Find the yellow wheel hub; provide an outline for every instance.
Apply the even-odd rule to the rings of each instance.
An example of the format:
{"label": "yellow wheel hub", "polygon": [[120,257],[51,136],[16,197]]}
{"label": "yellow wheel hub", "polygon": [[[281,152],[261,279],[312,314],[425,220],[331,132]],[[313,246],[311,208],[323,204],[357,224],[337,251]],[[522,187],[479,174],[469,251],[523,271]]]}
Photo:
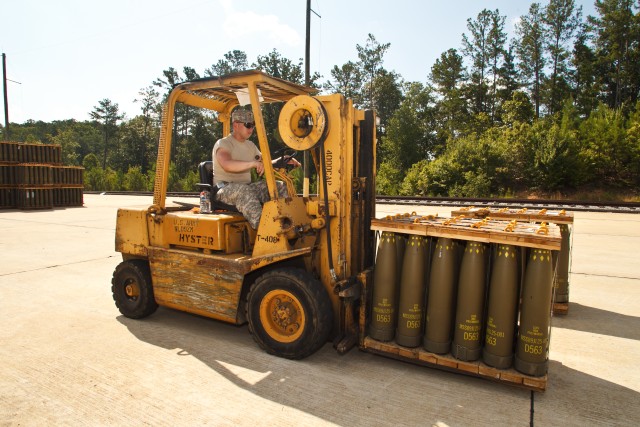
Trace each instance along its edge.
{"label": "yellow wheel hub", "polygon": [[282,343],[289,343],[294,341],[299,338],[304,330],[306,320],[303,308],[299,300],[290,292],[283,290],[272,290],[265,295],[260,304],[260,321],[268,335],[273,339]]}
{"label": "yellow wheel hub", "polygon": [[131,280],[130,280],[126,282],[125,287],[125,291],[126,295],[130,298],[135,298],[139,296],[140,294],[140,289],[138,285],[135,281]]}
{"label": "yellow wheel hub", "polygon": [[320,101],[308,95],[299,95],[289,100],[283,107],[279,116],[278,126],[279,132],[285,144],[289,147],[297,151],[307,150],[314,147],[322,138],[327,130],[327,119],[325,111]]}

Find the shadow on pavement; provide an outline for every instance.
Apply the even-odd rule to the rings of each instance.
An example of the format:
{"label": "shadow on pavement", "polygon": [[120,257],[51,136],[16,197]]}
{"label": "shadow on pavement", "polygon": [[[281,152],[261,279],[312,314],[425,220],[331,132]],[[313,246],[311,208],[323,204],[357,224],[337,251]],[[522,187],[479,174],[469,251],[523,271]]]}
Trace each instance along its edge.
{"label": "shadow on pavement", "polygon": [[586,374],[563,365],[556,361],[551,360],[549,367],[549,380],[546,393],[535,393],[535,419],[536,425],[562,425],[566,426],[609,425],[632,426],[640,425],[640,393],[628,388],[597,377]]}
{"label": "shadow on pavement", "polygon": [[[176,351],[177,356],[193,356],[218,373],[231,383],[260,397],[304,412],[338,425],[432,425],[440,422],[449,425],[528,425],[530,414],[530,391],[477,378],[423,367],[362,352],[355,349],[342,357],[328,344],[315,354],[301,361],[287,360],[268,355],[259,349],[244,326],[240,327],[162,308],[154,315],[141,321],[118,316],[118,320],[137,338],[152,345]],[[591,423],[595,420],[610,420],[609,415],[636,422],[631,424],[640,425],[640,416],[625,409],[637,404],[639,396],[635,391],[568,368],[552,360],[547,393],[536,393],[536,420],[554,420],[542,425],[552,425],[558,421],[558,410],[576,415],[566,425]],[[612,407],[611,396],[615,396],[616,402]]]}
{"label": "shadow on pavement", "polygon": [[555,327],[599,334],[635,340],[640,340],[640,317],[631,316],[587,306],[572,302],[569,305],[569,311],[567,315],[563,316],[554,316],[551,326]]}

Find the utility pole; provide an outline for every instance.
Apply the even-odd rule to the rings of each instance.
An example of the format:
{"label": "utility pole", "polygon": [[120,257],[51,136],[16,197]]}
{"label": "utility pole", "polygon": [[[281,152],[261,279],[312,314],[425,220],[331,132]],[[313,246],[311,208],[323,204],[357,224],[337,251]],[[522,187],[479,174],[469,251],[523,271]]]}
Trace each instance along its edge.
{"label": "utility pole", "polygon": [[8,104],[7,86],[6,67],[6,54],[2,52],[2,58],[3,80],[4,99],[5,127],[4,138],[7,142],[10,138],[9,133],[9,127]]}
{"label": "utility pole", "polygon": [[[306,15],[306,32],[305,55],[305,85],[309,86],[310,82],[310,28],[311,6],[311,0],[307,0]],[[3,56],[4,59],[4,53]]]}
{"label": "utility pole", "polygon": [[[321,19],[321,16],[311,9],[311,0],[307,0],[306,5],[306,32],[305,55],[305,85],[310,86],[310,35],[311,13],[312,12]],[[303,154],[303,170],[304,174],[303,185],[303,197],[309,197],[310,179],[309,151],[305,150]]]}

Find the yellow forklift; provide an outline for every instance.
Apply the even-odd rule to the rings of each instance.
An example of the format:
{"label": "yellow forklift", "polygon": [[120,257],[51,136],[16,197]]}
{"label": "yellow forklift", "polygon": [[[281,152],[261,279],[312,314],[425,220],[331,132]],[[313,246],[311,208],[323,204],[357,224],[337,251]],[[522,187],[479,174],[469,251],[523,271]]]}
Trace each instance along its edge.
{"label": "yellow forklift", "polygon": [[[248,328],[257,343],[266,351],[277,356],[294,359],[305,358],[331,339],[339,353],[344,353],[358,343],[358,310],[362,284],[370,279],[374,262],[375,236],[370,223],[375,214],[375,169],[376,137],[374,112],[356,109],[343,95],[313,96],[315,89],[288,82],[255,70],[185,82],[173,87],[163,111],[152,206],[118,209],[115,246],[124,258],[113,273],[112,290],[116,305],[122,314],[131,318],[142,318],[151,315],[159,305],[236,324],[248,323]],[[191,206],[166,202],[175,109],[177,103],[214,111],[222,125],[224,135],[230,134],[232,110],[248,99],[254,116],[259,149],[263,155],[266,181],[271,200],[264,204],[259,227],[255,231],[241,214],[229,209],[215,209],[209,214]],[[318,183],[318,193],[297,195],[284,163],[271,165],[272,141],[268,141],[262,109],[266,103],[282,103],[277,129],[285,145],[293,152],[308,150]],[[285,199],[278,196],[276,179],[287,185],[289,197]]]}

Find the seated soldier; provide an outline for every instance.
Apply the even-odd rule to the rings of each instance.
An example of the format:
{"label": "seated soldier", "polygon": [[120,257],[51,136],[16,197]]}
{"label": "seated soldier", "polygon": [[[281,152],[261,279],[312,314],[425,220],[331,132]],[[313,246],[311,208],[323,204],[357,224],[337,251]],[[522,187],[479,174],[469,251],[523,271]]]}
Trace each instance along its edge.
{"label": "seated soldier", "polygon": [[[269,194],[265,179],[251,183],[251,169],[255,168],[258,175],[262,176],[264,169],[261,153],[254,143],[248,139],[252,135],[255,124],[252,111],[237,108],[232,114],[232,133],[216,142],[212,152],[214,183],[219,189],[216,195],[216,200],[235,206],[245,217],[253,229],[257,229],[259,224],[262,211],[262,204],[269,200]],[[287,189],[283,182],[277,181],[278,196],[283,198],[287,198]],[[288,163],[298,167],[300,163],[292,158]]]}

